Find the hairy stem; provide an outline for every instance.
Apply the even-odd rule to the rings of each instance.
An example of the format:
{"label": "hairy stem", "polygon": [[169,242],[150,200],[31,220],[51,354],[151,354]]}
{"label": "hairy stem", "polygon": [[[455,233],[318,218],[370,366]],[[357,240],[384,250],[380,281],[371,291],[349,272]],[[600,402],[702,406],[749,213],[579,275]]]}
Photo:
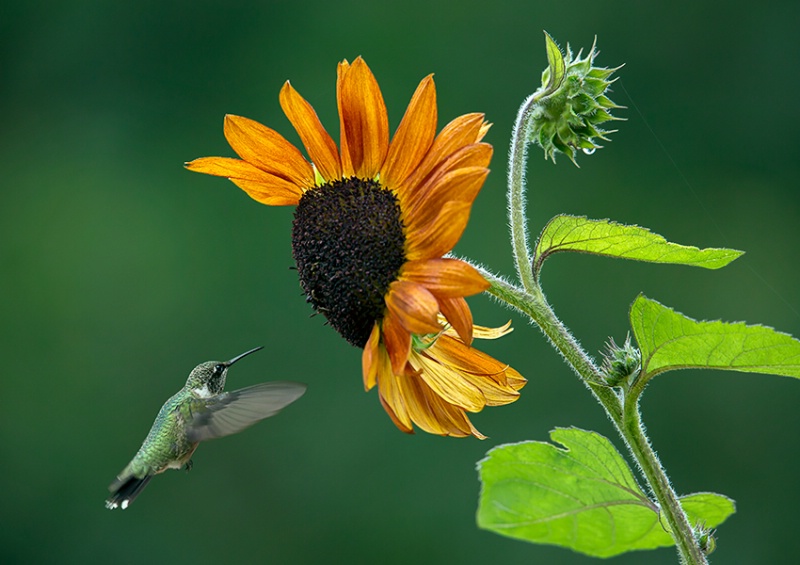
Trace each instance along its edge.
{"label": "hairy stem", "polygon": [[642,424],[638,408],[638,392],[628,393],[625,398],[606,384],[601,371],[556,315],[546,300],[538,280],[532,271],[531,254],[528,246],[525,207],[525,175],[529,122],[536,105],[546,98],[548,92],[534,93],[521,105],[513,131],[509,157],[508,192],[508,208],[512,247],[516,269],[523,288],[518,288],[480,268],[482,274],[492,285],[487,292],[522,312],[535,322],[602,405],[628,447],[632,456],[638,463],[666,519],[683,565],[705,565],[707,561],[665,472],[649,443]]}
{"label": "hairy stem", "polygon": [[498,277],[480,266],[475,266],[491,284],[488,293],[526,315],[537,324],[601,404],[639,466],[668,524],[683,564],[690,565],[707,565],[707,559],[699,547],[688,519],[682,508],[665,472],[651,446],[644,431],[638,408],[638,395],[628,394],[623,405],[623,398],[604,382],[602,373],[591,358],[557,317],[541,292],[529,293]]}
{"label": "hairy stem", "polygon": [[537,285],[532,271],[532,266],[527,234],[525,208],[525,169],[527,157],[527,130],[530,114],[542,97],[534,93],[520,107],[514,127],[511,144],[509,158],[508,191],[508,210],[510,222],[511,240],[517,273],[525,291],[531,292]]}
{"label": "hairy stem", "polygon": [[623,420],[621,398],[614,390],[605,385],[601,371],[564,325],[555,315],[538,286],[534,284],[534,293],[529,293],[496,276],[480,266],[475,266],[491,284],[487,292],[526,315],[535,322],[582,380],[604,406],[610,418],[619,429]]}
{"label": "hairy stem", "polygon": [[622,432],[632,454],[640,466],[660,506],[661,512],[669,526],[681,557],[681,562],[685,564],[704,565],[708,563],[707,559],[698,544],[692,528],[674,490],[669,483],[667,475],[650,444],[641,421],[638,403],[638,396],[627,395],[624,408],[624,424]]}

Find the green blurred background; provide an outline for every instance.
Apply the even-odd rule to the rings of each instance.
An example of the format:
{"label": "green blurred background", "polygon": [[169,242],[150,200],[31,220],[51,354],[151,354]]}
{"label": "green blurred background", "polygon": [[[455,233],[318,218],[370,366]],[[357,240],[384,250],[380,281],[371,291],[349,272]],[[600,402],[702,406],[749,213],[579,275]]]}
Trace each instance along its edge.
{"label": "green blurred background", "polygon": [[[409,0],[402,2],[59,2],[5,3],[0,12],[0,172],[0,246],[3,380],[0,416],[0,563],[260,562],[289,563],[591,563],[592,559],[557,548],[530,545],[476,529],[474,518],[479,487],[474,465],[494,444],[544,438],[552,427],[574,425],[601,432],[620,444],[600,409],[535,328],[482,296],[471,300],[477,321],[492,325],[514,318],[517,331],[485,349],[520,370],[530,381],[518,403],[473,417],[489,441],[400,434],[360,380],[360,351],[349,346],[305,305],[292,265],[290,245],[291,208],[260,207],[227,181],[186,172],[181,164],[200,155],[232,155],[222,135],[222,116],[233,112],[267,123],[297,141],[278,104],[278,90],[287,78],[313,104],[329,129],[336,133],[335,72],[337,60],[363,55],[380,81],[394,129],[419,79],[436,72],[441,125],[463,112],[483,111],[494,124],[487,140],[497,147],[492,171],[456,251],[511,275],[503,189],[508,139],[518,103],[536,87],[545,62],[542,28],[564,44],[588,48],[597,33],[602,65],[626,64],[612,94],[627,118],[606,148],[572,166],[565,158],[554,166],[534,151],[529,165],[531,231],[535,234],[553,214],[565,212],[644,225],[678,243],[744,249],[748,255],[717,272],[564,255],[547,262],[542,279],[552,304],[590,352],[599,351],[609,335],[624,340],[627,308],[639,291],[696,318],[756,321],[800,335],[798,157],[798,2],[702,2],[510,2]],[[792,379],[732,373],[686,371],[657,378],[644,398],[645,422],[677,491],[712,490],[736,498],[739,512],[719,530],[716,563],[793,563],[800,552],[797,482],[800,385]],[[228,358],[259,344],[267,347],[232,370],[228,385],[235,388],[274,378],[307,381],[308,395],[274,419],[198,450],[191,474],[171,472],[155,479],[131,510],[111,512],[102,507],[107,485],[136,451],[162,402],[179,388],[195,363]],[[676,563],[673,549],[618,557],[615,563]]]}

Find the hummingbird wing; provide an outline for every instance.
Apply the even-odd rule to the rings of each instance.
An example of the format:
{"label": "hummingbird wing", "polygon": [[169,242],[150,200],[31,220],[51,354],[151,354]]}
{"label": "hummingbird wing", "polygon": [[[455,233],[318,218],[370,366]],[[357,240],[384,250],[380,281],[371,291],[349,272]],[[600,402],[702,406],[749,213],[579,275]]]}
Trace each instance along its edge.
{"label": "hummingbird wing", "polygon": [[234,391],[222,393],[209,400],[201,410],[193,410],[193,419],[188,423],[187,434],[190,441],[198,442],[234,434],[264,419],[276,414],[282,409],[302,396],[307,388],[305,384],[286,381],[274,381],[276,382],[263,383]]}

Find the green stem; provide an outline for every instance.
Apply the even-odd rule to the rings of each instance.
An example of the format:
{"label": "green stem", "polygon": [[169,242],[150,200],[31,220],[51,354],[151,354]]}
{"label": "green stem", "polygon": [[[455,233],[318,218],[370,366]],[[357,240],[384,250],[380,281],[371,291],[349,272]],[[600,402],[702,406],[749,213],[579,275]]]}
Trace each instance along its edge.
{"label": "green stem", "polygon": [[637,396],[628,394],[625,399],[623,415],[624,419],[622,434],[633,456],[639,464],[647,480],[654,495],[659,503],[661,512],[670,528],[671,533],[680,554],[682,563],[694,565],[706,565],[708,561],[698,544],[691,525],[679,502],[677,495],[669,483],[666,473],[652,448],[642,425]]}
{"label": "green stem", "polygon": [[531,112],[544,96],[534,93],[520,107],[514,127],[510,150],[508,184],[508,195],[511,237],[516,269],[520,280],[524,288],[530,293],[537,286],[533,273],[526,226],[525,197],[525,172],[527,156],[527,136],[526,132]]}
{"label": "green stem", "polygon": [[638,396],[636,392],[627,394],[624,400],[615,390],[605,384],[602,373],[590,357],[555,314],[537,285],[534,293],[529,293],[498,277],[480,266],[475,266],[491,284],[488,293],[525,314],[537,324],[602,405],[640,467],[665,518],[684,565],[707,565],[707,560],[699,546],[687,517],[682,508],[665,472],[651,446],[644,431],[638,408]]}
{"label": "green stem", "polygon": [[606,385],[601,371],[560,320],[555,315],[538,285],[534,285],[534,293],[529,293],[511,284],[479,266],[475,266],[491,284],[487,292],[518,310],[534,321],[549,339],[554,347],[561,353],[573,369],[606,409],[611,419],[619,429],[623,421],[621,397],[612,389]]}
{"label": "green stem", "polygon": [[625,398],[606,385],[602,373],[550,307],[532,270],[531,255],[528,247],[525,208],[525,176],[528,124],[533,110],[549,93],[535,93],[524,102],[519,111],[512,136],[509,161],[508,190],[509,218],[513,253],[517,272],[523,288],[519,288],[479,267],[483,275],[492,285],[487,292],[525,314],[537,324],[602,405],[640,467],[666,519],[683,565],[706,565],[707,561],[694,535],[693,531],[663,468],[651,447],[644,430],[638,408],[638,395],[641,390],[629,391]]}

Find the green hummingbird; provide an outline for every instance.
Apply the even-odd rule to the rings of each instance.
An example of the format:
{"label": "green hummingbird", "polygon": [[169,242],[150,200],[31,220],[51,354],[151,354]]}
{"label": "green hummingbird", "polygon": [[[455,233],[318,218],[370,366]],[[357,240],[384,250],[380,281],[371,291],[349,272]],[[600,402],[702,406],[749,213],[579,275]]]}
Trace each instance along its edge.
{"label": "green hummingbird", "polygon": [[274,415],[304,394],[307,385],[295,382],[281,381],[262,383],[231,392],[223,392],[229,367],[244,357],[261,349],[257,347],[225,362],[215,361],[204,362],[192,370],[184,386],[162,406],[145,440],[137,453],[109,487],[111,494],[105,503],[107,509],[127,508],[155,475],[169,469],[192,468],[191,457],[200,442],[237,433],[259,421]]}

